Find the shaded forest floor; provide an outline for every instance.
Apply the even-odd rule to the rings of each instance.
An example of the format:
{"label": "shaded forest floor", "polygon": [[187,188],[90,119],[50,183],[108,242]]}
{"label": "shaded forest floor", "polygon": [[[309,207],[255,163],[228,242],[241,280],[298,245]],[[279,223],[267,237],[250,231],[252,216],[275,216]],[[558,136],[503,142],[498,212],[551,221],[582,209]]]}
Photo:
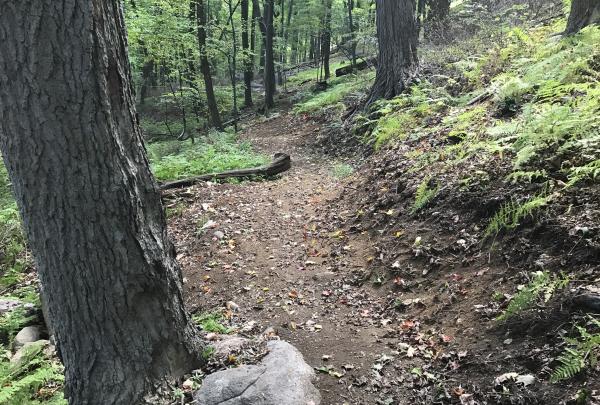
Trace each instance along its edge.
{"label": "shaded forest floor", "polygon": [[[568,388],[546,382],[558,350],[547,343],[559,343],[557,335],[569,317],[558,301],[548,316],[502,325],[495,320],[506,297],[499,292],[512,284],[516,269],[489,259],[491,252],[480,246],[474,248],[467,233],[450,235],[443,226],[427,219],[406,223],[394,248],[400,259],[390,266],[383,263],[376,226],[363,232],[356,217],[360,216],[346,196],[363,194],[360,175],[340,178],[340,163],[320,154],[312,145],[324,127],[318,122],[283,111],[270,119],[247,123],[239,137],[252,143],[257,151],[271,155],[279,151],[291,154],[294,168],[275,180],[234,184],[204,184],[166,196],[171,212],[170,227],[184,271],[186,303],[194,314],[218,313],[230,333],[256,339],[264,334],[276,335],[298,347],[308,363],[318,371],[317,385],[326,404],[504,403],[509,404],[554,404],[559,397],[565,400],[576,394],[576,383]],[[590,381],[589,392],[593,399],[600,387]],[[439,264],[427,263],[438,255]]]}

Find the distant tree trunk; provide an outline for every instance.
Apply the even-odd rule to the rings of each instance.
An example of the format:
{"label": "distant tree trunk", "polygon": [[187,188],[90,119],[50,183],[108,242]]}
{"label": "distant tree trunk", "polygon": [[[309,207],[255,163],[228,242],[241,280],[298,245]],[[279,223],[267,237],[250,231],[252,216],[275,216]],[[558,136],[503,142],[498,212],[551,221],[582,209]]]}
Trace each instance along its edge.
{"label": "distant tree trunk", "polygon": [[415,0],[376,0],[377,26],[377,32],[379,44],[379,51],[376,78],[367,105],[381,98],[390,99],[400,94],[405,90],[407,81],[414,73],[417,62],[417,43],[415,19]]}
{"label": "distant tree trunk", "polygon": [[207,104],[209,111],[211,121],[213,126],[219,129],[223,128],[214,92],[211,70],[206,48],[206,42],[207,34],[206,29],[207,21],[207,12],[204,0],[196,0],[196,14],[198,22],[198,33],[197,33],[200,56],[200,69],[203,75],[205,86],[205,90],[207,98]]}
{"label": "distant tree trunk", "polygon": [[265,40],[265,71],[264,75],[265,93],[265,104],[267,108],[272,108],[274,105],[274,97],[276,89],[274,55],[274,0],[265,0],[264,5],[264,14],[263,19],[266,33]]}
{"label": "distant tree trunk", "polygon": [[148,88],[154,86],[156,83],[156,77],[154,73],[155,64],[153,59],[148,59],[144,64],[142,68],[142,83],[140,91],[140,104],[143,105],[145,104],[145,101],[148,94]]}
{"label": "distant tree trunk", "polygon": [[572,0],[571,7],[566,29],[564,34],[572,34],[577,32],[588,25],[600,23],[600,0]]}
{"label": "distant tree trunk", "polygon": [[348,22],[350,46],[351,58],[351,65],[353,71],[356,67],[356,51],[357,45],[356,41],[355,28],[353,14],[354,4],[354,0],[347,0],[346,7],[347,5],[348,18]]}
{"label": "distant tree trunk", "polygon": [[425,35],[428,37],[442,37],[447,27],[450,10],[451,0],[427,0],[427,4],[429,7],[426,18],[425,25]]}
{"label": "distant tree trunk", "polygon": [[242,46],[244,61],[244,83],[245,87],[244,96],[244,106],[249,107],[253,105],[252,97],[252,87],[251,89],[254,68],[253,57],[250,51],[249,33],[253,27],[249,22],[249,0],[241,0],[242,40]]}
{"label": "distant tree trunk", "polygon": [[321,44],[324,74],[324,79],[327,80],[331,77],[330,68],[331,39],[331,20],[332,4],[332,0],[324,0],[325,11],[324,18],[324,28],[322,34],[321,40]]}
{"label": "distant tree trunk", "polygon": [[[70,404],[132,404],[141,402],[142,396],[163,378],[180,376],[199,366],[201,346],[194,327],[184,309],[181,273],[175,259],[174,248],[167,236],[165,217],[157,187],[149,168],[136,115],[127,56],[126,34],[120,0],[74,2],[63,0],[21,0],[3,8],[0,17],[0,144],[23,221],[23,227],[34,255],[45,304],[66,374],[66,394]],[[55,50],[68,50],[58,58]]]}

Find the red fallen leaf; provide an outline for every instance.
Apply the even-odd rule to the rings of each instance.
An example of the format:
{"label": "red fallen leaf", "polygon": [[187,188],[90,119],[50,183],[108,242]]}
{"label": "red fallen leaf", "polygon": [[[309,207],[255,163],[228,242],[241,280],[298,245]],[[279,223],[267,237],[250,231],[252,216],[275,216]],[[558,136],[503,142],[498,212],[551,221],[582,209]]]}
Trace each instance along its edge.
{"label": "red fallen leaf", "polygon": [[414,328],[415,324],[414,321],[410,320],[405,320],[401,323],[400,328],[403,330],[408,330]]}
{"label": "red fallen leaf", "polygon": [[463,279],[463,276],[460,275],[456,273],[454,273],[450,275],[451,279],[454,281],[459,281]]}
{"label": "red fallen leaf", "polygon": [[289,292],[288,295],[290,298],[294,299],[298,297],[298,292],[295,290],[293,290]]}
{"label": "red fallen leaf", "polygon": [[398,286],[405,286],[406,284],[405,280],[399,277],[396,277],[393,281],[394,284]]}
{"label": "red fallen leaf", "polygon": [[442,334],[440,337],[444,343],[449,343],[453,341],[455,339],[451,336]]}
{"label": "red fallen leaf", "polygon": [[458,397],[461,397],[463,394],[464,396],[465,390],[461,387],[457,387],[453,389],[453,394]]}

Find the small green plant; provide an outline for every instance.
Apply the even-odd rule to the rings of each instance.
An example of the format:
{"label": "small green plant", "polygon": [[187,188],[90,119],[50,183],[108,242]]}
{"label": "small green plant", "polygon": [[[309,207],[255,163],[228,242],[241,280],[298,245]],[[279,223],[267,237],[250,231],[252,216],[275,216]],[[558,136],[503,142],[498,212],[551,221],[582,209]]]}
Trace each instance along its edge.
{"label": "small green plant", "polygon": [[569,278],[564,275],[558,276],[552,275],[547,272],[538,271],[534,273],[531,281],[513,296],[508,305],[501,315],[497,317],[497,321],[505,321],[514,316],[531,307],[536,303],[540,301],[545,302],[549,301],[555,292],[565,287],[569,282]]}
{"label": "small green plant", "polygon": [[[554,383],[571,378],[582,371],[588,366],[592,368],[595,367],[598,361],[598,349],[600,346],[600,333],[590,333],[585,327],[577,326],[579,334],[579,338],[565,338],[565,342],[569,345],[558,359],[560,365],[555,369],[549,380]],[[600,320],[590,317],[590,324],[597,330],[600,326]]]}
{"label": "small green plant", "polygon": [[231,332],[231,330],[222,324],[223,319],[223,315],[218,312],[211,312],[192,316],[192,320],[201,327],[204,331],[222,334],[227,334]]}
{"label": "small green plant", "polygon": [[18,307],[13,310],[8,312],[4,314],[0,317],[0,338],[11,343],[14,337],[19,330],[25,326],[26,326],[36,318],[27,314],[27,310],[22,307]]}
{"label": "small green plant", "polygon": [[206,346],[203,350],[201,355],[204,360],[208,360],[213,356],[215,352],[215,348],[211,346]]}
{"label": "small green plant", "polygon": [[522,203],[512,200],[502,206],[494,215],[491,219],[485,231],[484,236],[486,238],[493,235],[497,235],[502,230],[508,230],[516,228],[520,225],[522,220],[528,217],[533,217],[537,211],[548,204],[551,200],[552,196],[548,192],[546,187],[543,191]]}
{"label": "small green plant", "polygon": [[[17,363],[11,363],[4,357],[0,359],[0,404],[57,404],[66,405],[67,403],[63,396],[61,388],[64,382],[63,368],[59,363],[49,359],[43,352],[43,344],[33,344],[26,348],[22,357]],[[42,390],[43,386],[49,386],[53,389]]]}
{"label": "small green plant", "polygon": [[439,189],[438,184],[430,188],[430,184],[431,178],[427,176],[419,185],[415,193],[415,199],[411,211],[412,215],[425,207],[438,193]]}
{"label": "small green plant", "polygon": [[591,162],[583,166],[572,168],[569,174],[569,182],[567,183],[567,187],[571,187],[581,181],[585,179],[589,179],[594,180],[600,178],[600,159]]}
{"label": "small green plant", "polygon": [[513,184],[522,183],[520,182],[532,183],[534,180],[547,178],[547,174],[546,170],[542,170],[528,171],[516,171],[509,174],[506,178],[506,180]]}
{"label": "small green plant", "polygon": [[332,169],[332,173],[334,177],[342,179],[348,177],[353,174],[354,170],[354,169],[351,165],[343,163],[339,163],[335,165],[334,165]]}

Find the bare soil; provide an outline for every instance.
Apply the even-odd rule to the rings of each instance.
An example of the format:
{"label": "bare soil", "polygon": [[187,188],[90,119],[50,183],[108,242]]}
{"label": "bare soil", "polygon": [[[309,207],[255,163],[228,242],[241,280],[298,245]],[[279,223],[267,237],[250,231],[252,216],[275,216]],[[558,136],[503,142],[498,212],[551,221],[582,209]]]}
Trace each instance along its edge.
{"label": "bare soil", "polygon": [[[278,151],[292,155],[293,169],[274,180],[233,184],[203,184],[168,195],[170,207],[185,207],[170,219],[170,231],[176,241],[179,262],[183,265],[186,302],[192,312],[224,311],[230,323],[241,335],[256,336],[271,326],[279,337],[297,346],[309,364],[318,370],[317,386],[321,392],[324,405],[359,404],[550,404],[567,403],[579,388],[590,389],[592,401],[599,401],[600,386],[594,378],[553,386],[547,380],[553,365],[565,322],[571,314],[559,301],[512,324],[500,325],[493,318],[498,315],[502,303],[492,300],[493,293],[522,282],[519,269],[497,261],[472,238],[469,225],[452,233],[427,218],[388,229],[385,218],[395,213],[382,210],[379,221],[366,226],[361,222],[361,213],[347,196],[362,195],[360,173],[346,180],[333,176],[334,161],[316,152],[312,145],[323,124],[283,112],[269,120],[247,122],[240,137],[252,143],[257,150],[272,155]],[[498,383],[497,378],[511,372],[535,378],[524,385],[511,379]],[[386,247],[394,246],[393,264],[380,242],[385,232]]]}

